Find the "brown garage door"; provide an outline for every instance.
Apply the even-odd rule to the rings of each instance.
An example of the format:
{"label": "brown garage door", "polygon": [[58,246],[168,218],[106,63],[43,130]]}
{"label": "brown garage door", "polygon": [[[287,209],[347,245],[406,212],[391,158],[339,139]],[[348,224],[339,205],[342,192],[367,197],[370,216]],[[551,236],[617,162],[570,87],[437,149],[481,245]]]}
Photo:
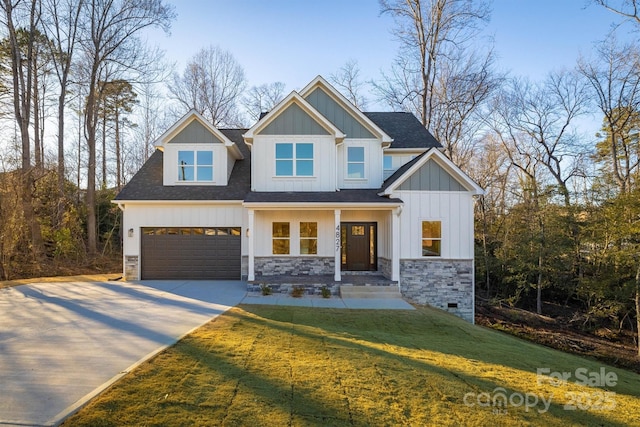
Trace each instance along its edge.
{"label": "brown garage door", "polygon": [[215,227],[208,228],[186,227],[151,227],[142,229],[141,254],[141,279],[230,279],[239,280],[241,276],[241,229],[237,227]]}

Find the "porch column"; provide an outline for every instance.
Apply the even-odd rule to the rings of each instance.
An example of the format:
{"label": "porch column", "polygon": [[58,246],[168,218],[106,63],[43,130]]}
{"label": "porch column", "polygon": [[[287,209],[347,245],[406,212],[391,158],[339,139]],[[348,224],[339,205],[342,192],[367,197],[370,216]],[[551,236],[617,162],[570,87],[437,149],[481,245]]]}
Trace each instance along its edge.
{"label": "porch column", "polygon": [[255,234],[254,215],[254,209],[248,209],[248,223],[247,227],[248,241],[248,281],[252,281],[255,280],[254,253],[254,238]]}
{"label": "porch column", "polygon": [[334,212],[335,221],[334,222],[334,233],[335,231],[334,240],[334,265],[334,280],[339,282],[341,279],[341,215],[341,209],[335,209]]}
{"label": "porch column", "polygon": [[391,280],[399,282],[400,272],[400,226],[399,216],[402,210],[402,207],[398,207],[391,212],[392,222],[391,241],[392,239],[391,262]]}

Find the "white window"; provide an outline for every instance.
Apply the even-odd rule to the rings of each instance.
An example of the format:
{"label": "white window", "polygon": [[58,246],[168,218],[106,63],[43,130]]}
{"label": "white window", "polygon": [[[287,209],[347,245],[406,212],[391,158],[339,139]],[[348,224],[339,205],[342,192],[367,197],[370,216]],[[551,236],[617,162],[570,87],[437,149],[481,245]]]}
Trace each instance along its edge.
{"label": "white window", "polygon": [[347,147],[347,178],[352,179],[361,179],[365,178],[365,151],[364,147]]}
{"label": "white window", "polygon": [[317,222],[300,222],[300,255],[306,255],[317,254],[317,250],[318,232]]}
{"label": "white window", "polygon": [[313,176],[314,170],[314,166],[313,143],[275,143],[276,176]]}
{"label": "white window", "polygon": [[390,155],[384,155],[383,160],[383,175],[384,179],[385,179],[392,175],[394,171],[393,166],[393,157]]}
{"label": "white window", "polygon": [[178,151],[178,181],[186,182],[201,181],[213,181],[213,151]]}
{"label": "white window", "polygon": [[422,221],[422,256],[441,256],[441,243],[442,239],[441,235],[441,221]]}
{"label": "white window", "polygon": [[272,222],[272,253],[275,255],[281,254],[286,255],[290,254],[290,224],[287,222]]}

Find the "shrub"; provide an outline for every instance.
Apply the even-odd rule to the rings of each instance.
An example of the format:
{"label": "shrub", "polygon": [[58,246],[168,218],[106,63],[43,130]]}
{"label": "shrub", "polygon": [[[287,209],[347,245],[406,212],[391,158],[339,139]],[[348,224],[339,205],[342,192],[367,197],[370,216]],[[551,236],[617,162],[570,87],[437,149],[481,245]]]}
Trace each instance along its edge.
{"label": "shrub", "polygon": [[260,285],[261,291],[263,296],[271,295],[272,293],[272,288],[268,285],[262,284]]}
{"label": "shrub", "polygon": [[304,288],[300,286],[294,286],[291,292],[291,295],[294,297],[298,298],[303,296],[304,294]]}
{"label": "shrub", "polygon": [[321,294],[323,298],[330,298],[331,296],[331,292],[326,285],[321,288]]}

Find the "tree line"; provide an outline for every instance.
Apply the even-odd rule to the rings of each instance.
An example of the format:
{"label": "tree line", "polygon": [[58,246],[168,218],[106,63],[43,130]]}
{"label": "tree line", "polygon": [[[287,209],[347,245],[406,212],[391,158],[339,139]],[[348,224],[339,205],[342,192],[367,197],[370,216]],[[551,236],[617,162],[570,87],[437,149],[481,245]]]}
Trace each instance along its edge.
{"label": "tree line", "polygon": [[[480,297],[516,304],[544,313],[544,302],[582,306],[585,324],[607,324],[638,330],[640,307],[640,51],[637,40],[621,43],[614,31],[569,69],[551,70],[545,79],[536,81],[498,71],[499,63],[491,43],[481,36],[491,12],[489,2],[474,0],[379,0],[380,12],[394,18],[393,31],[399,47],[395,62],[374,81],[363,81],[357,62],[350,59],[328,79],[361,110],[373,101],[394,111],[411,111],[444,146],[444,152],[487,191],[476,202],[476,286]],[[179,73],[170,71],[159,50],[142,42],[144,32],[153,27],[167,32],[176,16],[172,6],[161,0],[1,0],[0,81],[0,121],[5,135],[0,160],[0,278],[34,274],[56,260],[79,262],[119,250],[119,214],[109,201],[151,154],[153,141],[174,120],[193,107],[218,127],[248,127],[284,97],[285,84],[280,81],[249,87],[243,69],[231,53],[216,45],[201,48]],[[593,0],[588,7],[602,7],[640,27],[635,0]],[[596,116],[601,121],[597,135],[585,134],[584,128]],[[57,150],[51,154],[44,145],[47,135],[55,135]]]}

